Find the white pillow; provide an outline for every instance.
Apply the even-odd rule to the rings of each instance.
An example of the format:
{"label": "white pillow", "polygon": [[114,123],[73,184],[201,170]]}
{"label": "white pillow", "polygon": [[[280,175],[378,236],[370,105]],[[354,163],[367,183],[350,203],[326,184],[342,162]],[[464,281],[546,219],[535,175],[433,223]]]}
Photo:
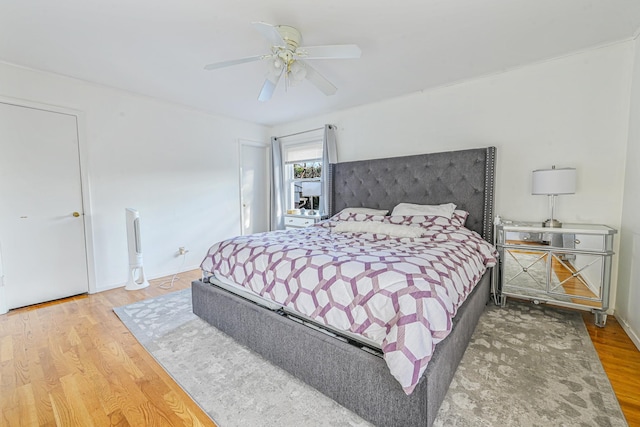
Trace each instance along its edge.
{"label": "white pillow", "polygon": [[345,213],[350,213],[363,214],[383,216],[388,215],[386,214],[390,211],[383,209],[377,209],[362,207],[354,207],[350,208],[346,208],[341,211],[340,210],[340,214]]}
{"label": "white pillow", "polygon": [[399,203],[393,210],[391,216],[414,216],[418,215],[429,216],[442,216],[451,219],[453,213],[457,206],[452,203],[437,205],[424,205],[404,203]]}
{"label": "white pillow", "polygon": [[348,222],[340,222],[336,224],[332,231],[335,232],[358,232],[382,234],[394,237],[412,237],[414,238],[423,236],[425,230],[418,227],[414,227],[402,225],[390,224],[379,222],[359,222],[352,221]]}

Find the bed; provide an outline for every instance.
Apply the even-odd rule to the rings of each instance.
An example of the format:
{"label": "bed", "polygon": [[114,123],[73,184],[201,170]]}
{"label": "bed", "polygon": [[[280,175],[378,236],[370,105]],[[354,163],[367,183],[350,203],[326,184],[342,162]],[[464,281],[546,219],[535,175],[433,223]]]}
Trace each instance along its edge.
{"label": "bed", "polygon": [[[381,356],[375,340],[359,339],[360,335],[346,334],[316,322],[314,318],[293,316],[279,305],[265,308],[263,304],[234,290],[232,284],[204,273],[202,280],[193,283],[193,301],[194,313],[267,359],[376,425],[431,426],[480,315],[489,298],[491,271],[487,270],[477,282],[451,320],[452,329],[428,356],[428,362],[412,384],[402,384]],[[349,207],[364,207],[390,210],[401,202],[435,205],[451,202],[468,213],[465,226],[492,243],[492,230],[495,147],[403,157],[333,164],[330,174],[331,197],[330,208],[333,215]]]}

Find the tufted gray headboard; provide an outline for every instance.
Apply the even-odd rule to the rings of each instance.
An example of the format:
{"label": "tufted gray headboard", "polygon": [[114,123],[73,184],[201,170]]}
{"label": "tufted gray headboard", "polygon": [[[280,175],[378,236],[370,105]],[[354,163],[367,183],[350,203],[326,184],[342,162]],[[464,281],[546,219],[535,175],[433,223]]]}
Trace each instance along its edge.
{"label": "tufted gray headboard", "polygon": [[330,212],[334,214],[347,207],[366,207],[392,210],[398,203],[439,204],[451,202],[456,204],[458,208],[469,212],[466,227],[479,233],[486,241],[493,242],[494,179],[496,152],[495,146],[485,148],[389,158],[339,163],[331,166],[329,184],[332,189],[332,196],[330,200]]}

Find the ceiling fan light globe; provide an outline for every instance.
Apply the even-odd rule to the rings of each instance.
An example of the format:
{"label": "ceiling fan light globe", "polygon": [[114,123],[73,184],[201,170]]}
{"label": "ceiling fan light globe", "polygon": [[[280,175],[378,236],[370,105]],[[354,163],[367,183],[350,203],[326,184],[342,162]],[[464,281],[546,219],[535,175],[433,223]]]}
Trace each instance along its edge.
{"label": "ceiling fan light globe", "polygon": [[299,72],[295,73],[295,75],[296,79],[300,80],[304,80],[306,77],[306,69],[302,68]]}
{"label": "ceiling fan light globe", "polygon": [[267,69],[267,78],[273,81],[279,78],[283,71],[283,63],[280,61],[276,59],[277,60],[270,61],[268,62]]}
{"label": "ceiling fan light globe", "polygon": [[306,77],[307,71],[304,65],[299,62],[296,61],[292,63],[290,68],[292,80],[299,82],[305,79]]}

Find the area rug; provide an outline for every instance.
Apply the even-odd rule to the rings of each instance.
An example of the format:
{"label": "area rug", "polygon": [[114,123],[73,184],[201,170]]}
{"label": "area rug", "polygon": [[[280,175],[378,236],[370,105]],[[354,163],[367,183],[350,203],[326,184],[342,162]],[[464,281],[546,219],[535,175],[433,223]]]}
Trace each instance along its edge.
{"label": "area rug", "polygon": [[[505,308],[488,305],[475,331],[436,419],[434,426],[627,426],[626,422],[580,316],[574,312],[510,301]],[[220,427],[251,426],[369,426],[366,421],[234,341],[193,314],[189,289],[113,309],[140,342]]]}

